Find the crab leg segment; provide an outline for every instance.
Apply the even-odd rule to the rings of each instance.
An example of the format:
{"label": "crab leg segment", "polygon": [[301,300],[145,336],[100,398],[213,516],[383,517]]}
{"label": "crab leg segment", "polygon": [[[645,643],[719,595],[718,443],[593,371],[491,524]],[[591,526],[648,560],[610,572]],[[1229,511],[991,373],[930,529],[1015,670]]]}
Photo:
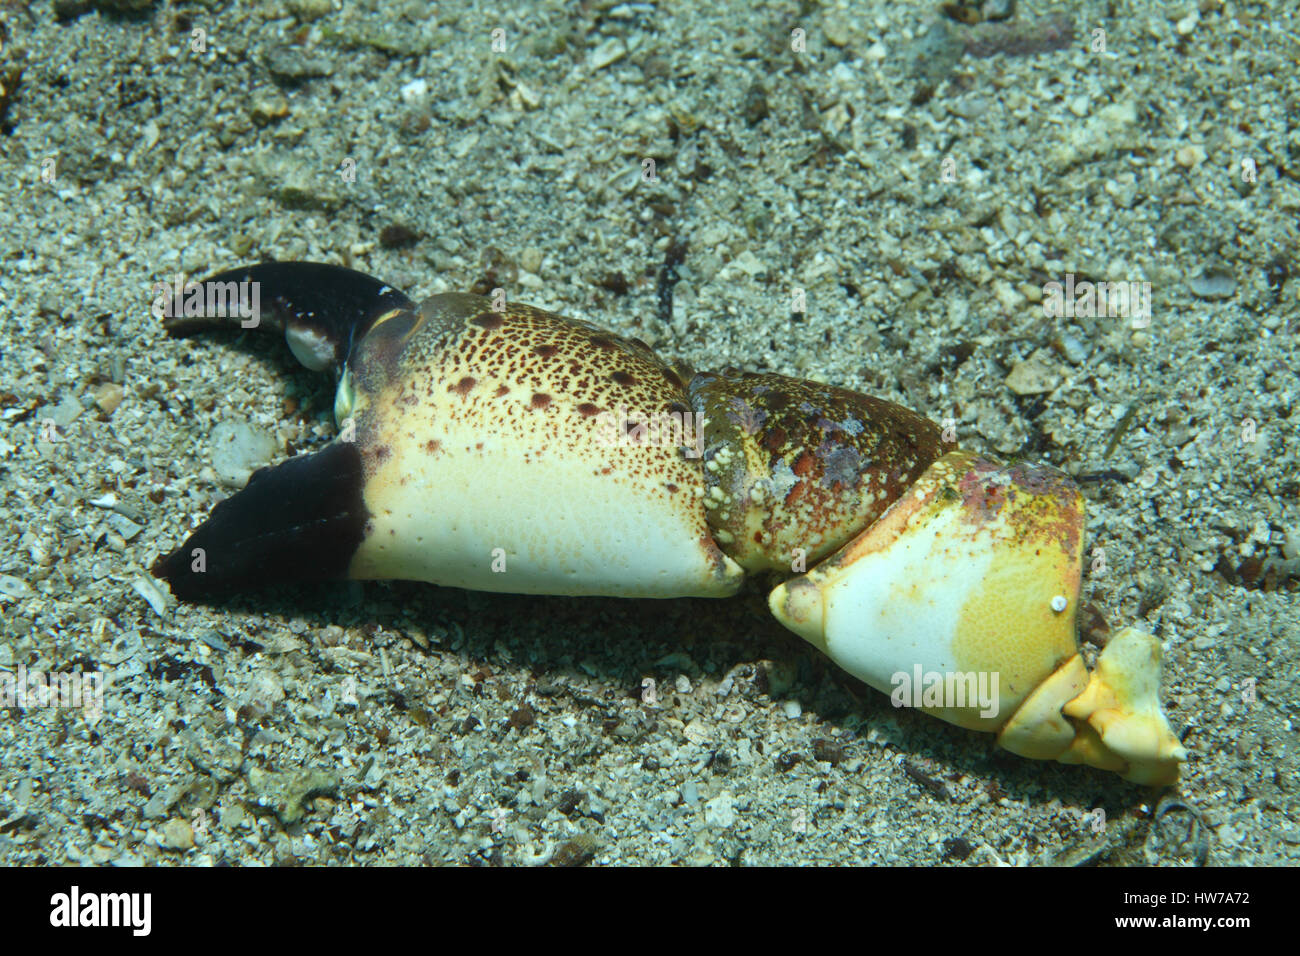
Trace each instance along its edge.
{"label": "crab leg segment", "polygon": [[775,588],[768,603],[779,620],[869,685],[961,727],[998,733],[1001,746],[1024,756],[1097,766],[1141,783],[1172,783],[1186,754],[1168,726],[1158,704],[1159,644],[1132,628],[1114,638],[1090,676],[1076,645],[1075,624],[1081,573],[1083,501],[1076,487],[1062,474],[1042,465],[1003,466],[961,450],[941,457],[870,527],[814,569]]}

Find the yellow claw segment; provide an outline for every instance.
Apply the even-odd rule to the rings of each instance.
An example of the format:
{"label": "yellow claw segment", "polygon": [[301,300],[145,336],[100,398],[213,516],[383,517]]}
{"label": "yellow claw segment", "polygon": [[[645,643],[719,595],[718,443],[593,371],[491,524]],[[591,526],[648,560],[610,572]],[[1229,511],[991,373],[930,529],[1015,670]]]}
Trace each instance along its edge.
{"label": "yellow claw segment", "polygon": [[[1173,732],[1160,706],[1158,694],[1161,650],[1159,641],[1153,636],[1133,627],[1128,627],[1112,638],[1099,658],[1088,685],[1082,693],[1064,706],[1064,715],[1086,723],[1097,735],[1100,746],[1127,766],[1121,773],[1125,778],[1138,783],[1165,785],[1177,779],[1179,764],[1187,760],[1187,752]],[[1101,766],[1090,759],[1083,759],[1086,763]]]}
{"label": "yellow claw segment", "polygon": [[769,596],[769,609],[782,624],[834,659],[826,644],[825,607],[822,591],[808,574],[793,579],[774,589]]}
{"label": "yellow claw segment", "polygon": [[[1080,590],[1084,509],[1079,489],[1063,474],[1041,465],[1004,465],[958,450],[939,458],[877,521],[822,564],[774,589],[768,601],[775,617],[851,673],[896,700],[968,729],[996,732],[1000,746],[1023,756],[1116,771],[1134,783],[1172,784],[1186,753],[1171,731],[1158,705],[1159,645],[1155,638],[1130,628],[1113,638],[1091,675],[1078,651],[1074,623]],[[898,692],[919,682],[925,683],[925,693]]]}
{"label": "yellow claw segment", "polygon": [[1004,466],[960,450],[940,457],[873,525],[812,571],[777,588],[768,602],[775,616],[858,678],[891,695],[918,672],[926,687],[986,687],[980,701],[956,699],[934,705],[931,696],[903,693],[904,702],[971,730],[998,731],[1029,695],[1075,654],[1074,621],[1081,572],[1083,504],[1077,488],[1061,473],[1041,466]]}
{"label": "yellow claw segment", "polygon": [[1081,692],[1088,683],[1089,673],[1080,655],[1076,654],[1039,686],[1019,708],[999,733],[998,744],[1005,749],[1022,756],[1034,759],[1056,759],[1070,747],[1076,736],[1076,727],[1062,715],[1062,707]]}
{"label": "yellow claw segment", "polygon": [[1123,759],[1105,746],[1097,732],[1088,723],[1081,723],[1077,728],[1075,737],[1066,751],[1055,758],[1058,762],[1074,765],[1081,764],[1122,774],[1126,772],[1128,765]]}

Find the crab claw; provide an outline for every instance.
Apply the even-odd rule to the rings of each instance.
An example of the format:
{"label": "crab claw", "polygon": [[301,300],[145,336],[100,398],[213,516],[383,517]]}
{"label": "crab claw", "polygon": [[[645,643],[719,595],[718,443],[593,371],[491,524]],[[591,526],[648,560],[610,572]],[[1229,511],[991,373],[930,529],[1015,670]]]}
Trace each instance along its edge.
{"label": "crab claw", "polygon": [[[333,579],[401,579],[500,592],[641,597],[726,596],[740,589],[744,571],[718,548],[710,535],[701,463],[678,446],[693,419],[685,381],[642,343],[529,306],[511,303],[497,312],[488,298],[452,293],[434,296],[417,306],[380,281],[343,268],[306,263],[274,263],[218,274],[207,283],[232,283],[242,302],[241,282],[272,305],[267,320],[282,324],[291,347],[310,368],[342,365],[334,406],[340,437],[328,448],[255,473],[246,488],[220,504],[180,547],[153,565],[183,600],[199,600],[281,581]],[[212,317],[188,316],[167,326],[181,335],[214,324]]]}
{"label": "crab claw", "polygon": [[1077,487],[1062,473],[1041,465],[1002,465],[959,450],[939,458],[881,518],[824,563],[774,589],[768,603],[778,619],[869,685],[890,694],[897,706],[913,705],[961,727],[998,733],[1000,746],[1024,756],[1097,766],[1145,783],[1171,783],[1186,754],[1169,733],[1158,704],[1158,653],[1131,637],[1108,649],[1090,680],[1075,639],[1075,617],[1080,590],[1084,507]]}

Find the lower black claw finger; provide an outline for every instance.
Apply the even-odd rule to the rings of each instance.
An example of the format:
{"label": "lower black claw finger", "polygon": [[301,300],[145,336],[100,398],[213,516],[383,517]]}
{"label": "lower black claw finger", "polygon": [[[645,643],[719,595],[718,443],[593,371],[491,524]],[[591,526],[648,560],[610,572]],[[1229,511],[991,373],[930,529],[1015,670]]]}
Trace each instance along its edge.
{"label": "lower black claw finger", "polygon": [[178,548],[154,562],[151,573],[167,581],[176,597],[189,601],[220,597],[274,583],[345,578],[355,550],[362,540],[369,515],[362,497],[363,478],[360,455],[354,442],[338,442],[317,453],[297,456],[279,465],[256,472],[243,490],[218,504],[205,522]]}

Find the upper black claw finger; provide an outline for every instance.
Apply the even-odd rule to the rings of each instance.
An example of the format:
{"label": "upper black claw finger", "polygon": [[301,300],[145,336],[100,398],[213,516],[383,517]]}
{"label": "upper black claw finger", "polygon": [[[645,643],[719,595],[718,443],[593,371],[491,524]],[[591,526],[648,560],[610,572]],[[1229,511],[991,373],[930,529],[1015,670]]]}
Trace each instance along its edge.
{"label": "upper black claw finger", "polygon": [[232,324],[251,329],[264,327],[283,332],[291,349],[304,366],[317,370],[344,364],[354,342],[360,339],[377,319],[393,310],[412,306],[406,295],[372,276],[340,266],[308,262],[270,262],[224,271],[199,282],[169,286],[161,282],[155,289],[154,311],[162,316],[164,328],[172,335],[185,336]]}

